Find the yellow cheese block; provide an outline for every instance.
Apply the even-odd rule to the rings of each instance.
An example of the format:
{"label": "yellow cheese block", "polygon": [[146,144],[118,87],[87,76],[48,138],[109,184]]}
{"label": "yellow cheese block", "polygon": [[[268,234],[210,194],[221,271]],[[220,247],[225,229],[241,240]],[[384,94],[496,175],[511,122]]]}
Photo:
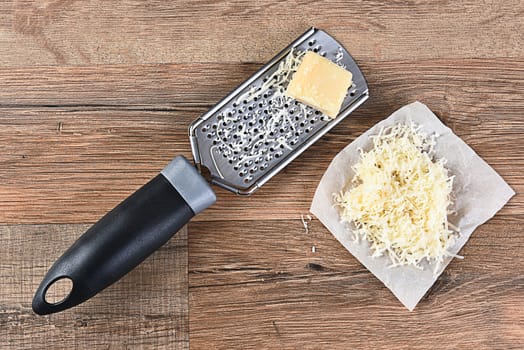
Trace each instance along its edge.
{"label": "yellow cheese block", "polygon": [[309,50],[304,56],[299,66],[287,88],[286,95],[314,108],[320,111],[329,117],[334,118],[338,115],[343,101],[352,82],[352,73],[327,59]]}

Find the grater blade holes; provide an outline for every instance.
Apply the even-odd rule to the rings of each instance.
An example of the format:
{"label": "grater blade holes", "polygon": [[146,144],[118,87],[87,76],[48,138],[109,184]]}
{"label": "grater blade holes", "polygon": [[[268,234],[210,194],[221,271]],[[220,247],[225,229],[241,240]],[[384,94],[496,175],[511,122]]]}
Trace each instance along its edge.
{"label": "grater blade holes", "polygon": [[[208,117],[209,124],[201,126],[200,131],[203,150],[205,146],[212,147],[211,158],[204,157],[204,162],[211,162],[228,185],[237,188],[248,188],[265,176],[268,170],[283,163],[295,150],[322,131],[332,120],[320,112],[306,106],[295,100],[283,98],[288,80],[280,80],[284,75],[274,75],[283,59],[263,72],[263,74],[234,96],[218,110]],[[295,47],[297,52],[311,50],[342,66],[348,63],[344,50],[335,42],[326,41],[323,36],[309,38]],[[347,100],[360,93],[354,83],[348,92]],[[267,87],[269,83],[274,85],[262,92],[262,86]],[[212,136],[207,139],[207,133]],[[220,130],[221,134],[216,133]]]}

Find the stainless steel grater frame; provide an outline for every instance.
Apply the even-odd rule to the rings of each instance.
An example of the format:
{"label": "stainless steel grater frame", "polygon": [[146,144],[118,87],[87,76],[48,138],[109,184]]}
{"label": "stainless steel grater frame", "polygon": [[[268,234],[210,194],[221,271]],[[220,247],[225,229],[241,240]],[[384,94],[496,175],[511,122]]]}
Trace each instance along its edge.
{"label": "stainless steel grater frame", "polygon": [[[196,165],[201,171],[206,167],[210,174],[210,182],[237,194],[248,195],[253,193],[321,137],[334,127],[369,98],[367,83],[360,69],[346,49],[332,37],[322,30],[311,28],[278,54],[252,76],[233,91],[210,110],[192,123],[189,130],[192,151]],[[291,121],[282,118],[271,126],[273,134],[269,140],[259,131],[265,128],[272,117],[270,109],[273,90],[250,101],[244,100],[238,101],[238,96],[247,95],[249,90],[255,91],[277,70],[279,65],[289,54],[291,50],[295,52],[314,51],[349,70],[353,75],[353,82],[343,102],[339,115],[334,119],[321,115],[318,111],[294,101],[286,108]]]}
{"label": "stainless steel grater frame", "polygon": [[[348,52],[336,41],[323,31],[310,29],[209,111],[190,126],[190,140],[195,161],[200,169],[206,168],[210,171],[211,182],[239,194],[251,194],[318,139],[345,118],[368,98],[368,91],[365,79]],[[121,278],[164,244],[194,216],[213,204],[216,200],[216,195],[206,179],[183,156],[177,156],[155,177],[109,212],[85,232],[50,268],[37,289],[32,304],[33,311],[42,315],[61,311],[82,303]],[[312,109],[291,99],[283,97],[282,93],[286,80],[275,79],[280,85],[267,90],[259,90],[258,97],[249,95],[263,84],[270,85],[280,64],[296,54],[295,53],[313,50],[352,71],[354,84],[349,90],[338,118],[331,119]],[[68,279],[73,286],[67,295],[59,302],[45,300],[49,288],[61,279]],[[300,63],[298,56],[293,62]],[[287,80],[290,74],[284,73]]]}

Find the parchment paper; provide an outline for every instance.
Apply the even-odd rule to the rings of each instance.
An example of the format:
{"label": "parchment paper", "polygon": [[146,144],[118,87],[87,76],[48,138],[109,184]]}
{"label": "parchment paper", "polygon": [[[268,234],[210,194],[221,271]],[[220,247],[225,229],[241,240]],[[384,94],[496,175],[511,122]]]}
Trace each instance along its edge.
{"label": "parchment paper", "polygon": [[515,193],[501,177],[463,141],[457,136],[436,117],[427,106],[419,102],[414,102],[398,110],[386,119],[378,123],[347,146],[334,158],[321,180],[313,199],[311,211],[329,230],[346,249],[352,254],[371,272],[388,287],[411,312],[453,258],[448,258],[434,274],[437,265],[425,263],[422,270],[410,266],[390,267],[392,261],[386,256],[371,258],[371,251],[367,242],[355,243],[350,224],[341,223],[337,209],[333,205],[333,194],[342,190],[354,176],[351,166],[359,160],[358,147],[368,151],[372,146],[369,136],[377,134],[380,128],[411,120],[422,127],[422,132],[439,134],[435,148],[435,158],[447,158],[446,166],[451,175],[455,175],[453,189],[455,200],[454,208],[457,213],[448,220],[460,229],[460,236],[449,250],[456,255],[477,227],[488,220],[500,210]]}

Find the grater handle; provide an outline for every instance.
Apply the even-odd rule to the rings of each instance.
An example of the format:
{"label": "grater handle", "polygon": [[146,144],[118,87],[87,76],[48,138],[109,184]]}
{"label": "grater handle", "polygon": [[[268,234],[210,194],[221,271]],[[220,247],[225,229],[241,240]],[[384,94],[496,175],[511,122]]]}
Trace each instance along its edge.
{"label": "grater handle", "polygon": [[[215,202],[216,198],[214,192],[206,181],[184,157],[180,156],[174,159],[163,171],[108,213],[80,237],[54,264],[49,270],[38,288],[33,299],[32,308],[37,314],[44,315],[68,309],[85,301],[124,276],[166,242],[195,215]],[[46,301],[45,295],[51,285],[64,278],[73,283],[69,293],[63,300],[56,303]]]}

